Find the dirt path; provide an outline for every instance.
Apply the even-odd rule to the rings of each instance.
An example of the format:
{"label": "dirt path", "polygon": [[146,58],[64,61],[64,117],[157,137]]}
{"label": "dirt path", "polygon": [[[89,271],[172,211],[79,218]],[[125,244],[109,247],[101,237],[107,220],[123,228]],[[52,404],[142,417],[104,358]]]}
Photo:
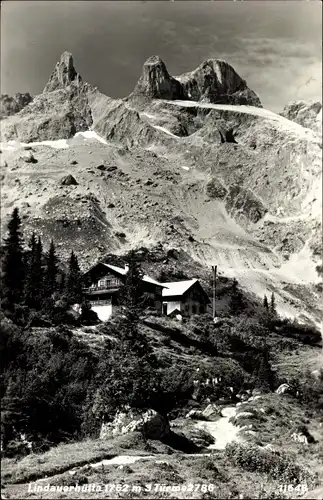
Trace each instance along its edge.
{"label": "dirt path", "polygon": [[216,442],[208,447],[210,449],[222,450],[225,449],[226,445],[232,442],[241,441],[241,437],[237,435],[239,434],[240,428],[232,424],[229,420],[236,415],[237,409],[236,407],[228,407],[223,409],[221,413],[223,416],[216,421],[201,421],[197,422],[196,427],[207,432],[212,435]]}

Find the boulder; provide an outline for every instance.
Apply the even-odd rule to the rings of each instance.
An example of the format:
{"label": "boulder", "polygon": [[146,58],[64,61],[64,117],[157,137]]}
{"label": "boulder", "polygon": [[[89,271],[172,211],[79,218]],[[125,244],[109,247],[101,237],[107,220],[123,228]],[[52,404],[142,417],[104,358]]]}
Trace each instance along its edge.
{"label": "boulder", "polygon": [[139,427],[143,434],[147,439],[152,439],[156,440],[163,439],[168,437],[170,433],[170,428],[169,424],[168,419],[160,414],[153,410],[149,410],[142,416],[143,424],[139,423]]}
{"label": "boulder", "polygon": [[170,428],[168,419],[155,411],[150,409],[141,414],[135,413],[130,409],[123,412],[117,412],[117,413],[112,423],[102,423],[100,434],[100,439],[105,439],[134,432],[141,432],[145,438],[156,440],[166,439],[170,434]]}
{"label": "boulder", "polygon": [[278,394],[283,394],[287,392],[291,392],[290,391],[291,388],[290,388],[289,384],[285,383],[279,386],[275,392]]}
{"label": "boulder", "polygon": [[192,409],[186,414],[185,418],[189,419],[187,418],[198,420],[205,419],[204,415],[203,417],[203,412],[200,410]]}
{"label": "boulder", "polygon": [[294,441],[307,445],[308,445],[309,441],[306,435],[301,433],[297,433],[295,432],[290,436],[292,437]]}
{"label": "boulder", "polygon": [[63,185],[67,186],[74,185],[78,185],[78,183],[74,177],[70,174],[66,176],[65,176],[60,180],[60,184]]}
{"label": "boulder", "polygon": [[205,418],[210,419],[212,419],[212,417],[215,417],[219,415],[220,411],[220,409],[214,404],[210,403],[202,412],[202,414]]}
{"label": "boulder", "polygon": [[242,412],[238,413],[235,417],[235,420],[237,420],[241,418],[252,418],[256,415],[252,412]]}
{"label": "boulder", "polygon": [[[301,425],[297,427],[296,432],[294,432],[292,436],[296,441],[306,444],[313,443],[315,442],[315,439],[308,429],[305,425]],[[295,438],[297,435],[296,439]]]}
{"label": "boulder", "polygon": [[212,444],[214,444],[215,440],[211,434],[210,434],[206,431],[202,429],[194,428],[189,429],[185,430],[185,436],[196,445],[199,447],[204,448],[208,447]]}
{"label": "boulder", "polygon": [[33,155],[31,152],[26,154],[25,154],[21,156],[21,159],[27,163],[37,163],[38,161]]}

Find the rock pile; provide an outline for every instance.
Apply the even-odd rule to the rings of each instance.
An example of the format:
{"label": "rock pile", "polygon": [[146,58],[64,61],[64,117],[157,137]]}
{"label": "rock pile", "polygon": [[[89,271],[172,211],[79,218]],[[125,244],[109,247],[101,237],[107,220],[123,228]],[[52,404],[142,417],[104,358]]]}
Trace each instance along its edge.
{"label": "rock pile", "polygon": [[170,433],[170,427],[167,418],[163,416],[151,409],[141,414],[135,413],[130,409],[124,412],[118,411],[112,423],[103,423],[100,432],[100,439],[105,439],[134,432],[140,432],[148,439],[159,440],[167,438]]}

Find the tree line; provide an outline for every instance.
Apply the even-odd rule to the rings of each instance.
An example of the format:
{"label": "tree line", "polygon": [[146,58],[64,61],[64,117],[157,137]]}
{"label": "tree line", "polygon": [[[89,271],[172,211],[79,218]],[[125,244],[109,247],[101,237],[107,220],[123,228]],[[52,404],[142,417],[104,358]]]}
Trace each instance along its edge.
{"label": "tree line", "polygon": [[272,292],[270,299],[270,304],[266,295],[264,295],[263,302],[263,306],[267,312],[267,313],[271,313],[272,315],[276,315],[277,313],[276,306],[276,302],[274,293]]}
{"label": "tree line", "polygon": [[68,306],[75,303],[81,303],[83,299],[83,282],[77,256],[72,249],[67,263],[59,262],[54,241],[51,241],[48,251],[44,252],[43,244],[40,236],[33,233],[26,245],[21,230],[21,220],[18,208],[15,208],[8,224],[8,235],[4,242],[2,250],[2,285],[1,289],[2,299],[2,309],[13,312],[17,306],[26,306],[31,309],[47,311],[51,309],[58,298],[64,298]]}

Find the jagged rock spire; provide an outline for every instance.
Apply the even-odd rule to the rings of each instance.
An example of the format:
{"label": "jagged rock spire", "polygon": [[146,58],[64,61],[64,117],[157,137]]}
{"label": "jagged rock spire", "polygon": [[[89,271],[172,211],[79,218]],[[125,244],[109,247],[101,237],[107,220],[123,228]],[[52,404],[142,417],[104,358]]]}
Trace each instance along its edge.
{"label": "jagged rock spire", "polygon": [[143,66],[142,74],[133,92],[133,95],[143,95],[151,98],[168,99],[180,99],[185,98],[181,84],[174,78],[170,76],[164,63],[160,57],[156,55],[149,57]]}
{"label": "jagged rock spire", "polygon": [[198,101],[205,101],[217,104],[244,104],[262,107],[258,97],[247,85],[246,81],[241,78],[230,64],[225,61],[218,59],[207,59],[193,71],[177,77],[178,81],[182,84],[184,91],[190,99]]}
{"label": "jagged rock spire", "polygon": [[142,74],[133,92],[128,98],[140,96],[152,99],[166,99],[170,100],[177,99],[203,101],[215,103],[232,104],[246,104],[256,106],[261,106],[261,103],[257,95],[248,87],[246,83],[227,62],[216,59],[209,59],[205,61],[197,68],[193,71],[177,77],[172,77],[168,72],[165,64],[159,56],[154,55],[147,59],[143,66]]}
{"label": "jagged rock spire", "polygon": [[44,89],[44,92],[50,92],[56,90],[60,88],[64,88],[72,83],[81,84],[82,80],[81,76],[77,73],[74,67],[73,58],[72,54],[66,51],[61,55],[61,56],[54,69]]}

